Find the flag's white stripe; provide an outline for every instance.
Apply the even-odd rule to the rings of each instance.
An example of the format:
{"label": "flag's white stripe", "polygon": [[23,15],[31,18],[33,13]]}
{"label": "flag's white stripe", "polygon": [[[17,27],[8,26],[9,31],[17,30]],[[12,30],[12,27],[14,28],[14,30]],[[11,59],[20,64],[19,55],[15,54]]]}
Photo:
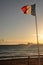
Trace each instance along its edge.
{"label": "flag's white stripe", "polygon": [[26,14],[31,14],[31,6],[27,6],[27,9]]}

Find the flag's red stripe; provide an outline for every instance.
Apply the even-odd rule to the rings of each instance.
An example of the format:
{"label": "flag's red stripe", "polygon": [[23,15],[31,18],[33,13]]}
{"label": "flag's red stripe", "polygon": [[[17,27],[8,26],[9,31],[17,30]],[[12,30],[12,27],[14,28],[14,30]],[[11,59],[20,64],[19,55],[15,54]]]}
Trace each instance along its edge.
{"label": "flag's red stripe", "polygon": [[25,6],[21,8],[24,13],[26,13],[27,9],[27,6]]}

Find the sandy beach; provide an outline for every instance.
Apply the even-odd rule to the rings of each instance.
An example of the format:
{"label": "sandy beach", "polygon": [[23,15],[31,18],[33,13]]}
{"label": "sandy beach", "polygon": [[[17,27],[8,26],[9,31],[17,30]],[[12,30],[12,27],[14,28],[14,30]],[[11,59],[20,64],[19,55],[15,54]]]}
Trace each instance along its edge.
{"label": "sandy beach", "polygon": [[4,60],[0,60],[0,65],[28,65],[28,58],[22,58],[20,59],[16,59]]}
{"label": "sandy beach", "polygon": [[[38,65],[38,58],[19,58],[21,59],[16,59],[4,60],[0,60],[0,65]],[[43,65],[43,58],[40,58],[40,64]]]}

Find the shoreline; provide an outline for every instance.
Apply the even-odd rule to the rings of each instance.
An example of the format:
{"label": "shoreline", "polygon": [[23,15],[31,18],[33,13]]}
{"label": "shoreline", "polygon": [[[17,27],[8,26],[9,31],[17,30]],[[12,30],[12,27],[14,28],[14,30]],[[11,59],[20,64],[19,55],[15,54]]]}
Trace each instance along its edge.
{"label": "shoreline", "polygon": [[[38,55],[33,55],[29,56],[0,56],[0,60],[6,60],[17,59],[29,58],[38,58]],[[43,58],[43,55],[40,55],[40,58]]]}
{"label": "shoreline", "polygon": [[4,60],[0,60],[0,65],[27,65],[28,59],[29,58],[21,58],[17,59],[10,59]]}
{"label": "shoreline", "polygon": [[[27,57],[29,58],[23,58],[13,59],[1,60],[0,61],[0,65],[38,65],[38,58],[33,58]],[[40,60],[41,65],[43,65],[43,57],[41,57]]]}

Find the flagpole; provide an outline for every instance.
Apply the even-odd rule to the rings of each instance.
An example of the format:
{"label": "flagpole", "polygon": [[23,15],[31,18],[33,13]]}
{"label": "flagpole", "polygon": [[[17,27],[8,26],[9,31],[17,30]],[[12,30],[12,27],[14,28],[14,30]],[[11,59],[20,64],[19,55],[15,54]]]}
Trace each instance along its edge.
{"label": "flagpole", "polygon": [[[31,5],[31,9],[30,7],[28,8],[27,9],[27,6],[25,6],[21,8],[25,15],[26,14],[27,14],[28,9],[30,10],[28,11],[31,11],[31,15],[35,16],[35,20],[36,32],[36,37],[38,50],[38,65],[40,65],[40,57],[39,46],[38,34],[38,29],[37,20],[36,11],[35,7],[36,9],[35,4]],[[29,15],[29,12],[28,13]]]}
{"label": "flagpole", "polygon": [[38,49],[38,65],[40,65],[40,56],[39,45],[38,34],[38,29],[37,20],[37,16],[35,14],[35,19],[36,31],[36,37]]}

